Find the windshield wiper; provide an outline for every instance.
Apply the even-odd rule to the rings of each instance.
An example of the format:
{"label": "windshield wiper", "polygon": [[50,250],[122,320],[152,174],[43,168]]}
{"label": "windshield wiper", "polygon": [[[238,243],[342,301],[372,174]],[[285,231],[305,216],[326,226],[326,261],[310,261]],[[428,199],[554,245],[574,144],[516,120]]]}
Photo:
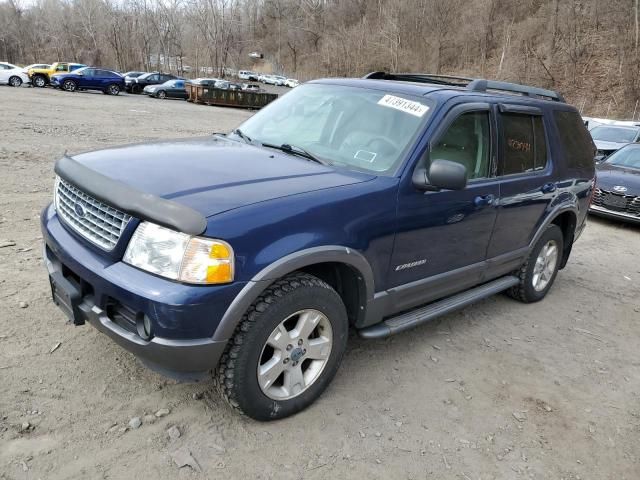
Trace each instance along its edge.
{"label": "windshield wiper", "polygon": [[251,138],[249,137],[245,134],[238,128],[237,128],[231,132],[239,137],[246,143],[251,144],[252,142]]}
{"label": "windshield wiper", "polygon": [[287,153],[299,156],[306,158],[311,161],[318,163],[322,165],[327,165],[327,163],[301,147],[285,143],[281,145],[278,145],[266,143],[262,143],[262,146],[269,148],[277,149]]}

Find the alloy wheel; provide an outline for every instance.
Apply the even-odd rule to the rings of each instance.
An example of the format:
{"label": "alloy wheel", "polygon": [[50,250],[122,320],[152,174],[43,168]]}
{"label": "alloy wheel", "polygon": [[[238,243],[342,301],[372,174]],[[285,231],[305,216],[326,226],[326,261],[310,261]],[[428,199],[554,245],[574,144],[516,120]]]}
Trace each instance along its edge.
{"label": "alloy wheel", "polygon": [[20,87],[22,83],[22,80],[18,77],[14,76],[10,78],[9,83],[12,87]]}
{"label": "alloy wheel", "polygon": [[72,80],[68,80],[64,82],[63,87],[65,91],[72,92],[76,90],[76,84]]}
{"label": "alloy wheel", "polygon": [[257,369],[258,383],[263,393],[268,397],[275,400],[285,400],[293,398],[299,395],[309,388],[319,378],[327,363],[331,354],[333,343],[333,331],[329,319],[320,311],[313,309],[305,309],[292,314],[280,323],[271,333],[262,349]]}
{"label": "alloy wheel", "polygon": [[554,275],[558,259],[558,254],[559,250],[555,240],[550,240],[544,245],[536,259],[533,271],[532,282],[534,289],[539,292],[545,289]]}

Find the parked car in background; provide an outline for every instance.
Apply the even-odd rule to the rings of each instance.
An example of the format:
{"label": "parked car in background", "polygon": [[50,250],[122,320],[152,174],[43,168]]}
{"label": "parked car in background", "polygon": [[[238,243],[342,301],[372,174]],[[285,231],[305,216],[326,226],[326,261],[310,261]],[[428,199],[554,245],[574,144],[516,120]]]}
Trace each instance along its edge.
{"label": "parked car in background", "polygon": [[292,78],[285,80],[284,86],[291,88],[295,88],[295,87],[299,86],[300,82],[296,79],[290,79]]}
{"label": "parked car in background", "polygon": [[25,73],[28,77],[28,73],[30,69],[47,69],[51,68],[51,64],[31,64],[26,66],[22,69],[24,74]]}
{"label": "parked car in background", "polygon": [[25,74],[22,68],[6,62],[0,62],[0,84],[6,84],[15,87],[20,87],[24,83],[29,83],[29,78],[27,74]]}
{"label": "parked car in background", "polygon": [[252,75],[254,75],[253,72],[245,70],[239,70],[238,73],[238,78],[242,80],[249,80]]}
{"label": "parked car in background", "polygon": [[158,85],[149,85],[143,88],[143,92],[151,97],[162,99],[168,98],[187,99],[188,95],[185,85],[185,80],[179,79],[174,79]]}
{"label": "parked car in background", "polygon": [[221,79],[215,78],[195,78],[197,79],[186,80],[186,82],[196,85],[200,85],[205,86],[214,87],[216,83],[217,82],[221,81]]}
{"label": "parked car in background", "polygon": [[640,144],[634,143],[620,148],[596,166],[596,186],[590,207],[590,213],[598,215],[640,224]]}
{"label": "parked car in background", "polygon": [[56,62],[47,68],[29,68],[28,75],[34,87],[46,87],[50,82],[51,76],[57,73],[66,73],[71,72],[84,67],[87,65],[77,63],[61,62]]}
{"label": "parked car in background", "polygon": [[124,78],[121,74],[109,70],[91,67],[84,67],[71,72],[63,73],[59,73],[52,75],[50,81],[52,86],[70,92],[74,92],[80,90],[97,90],[110,95],[117,95],[126,88]]}
{"label": "parked car in background", "polygon": [[130,71],[123,74],[122,74],[125,80],[125,86],[129,85],[129,88],[132,82],[133,84],[134,79],[137,78],[146,73],[147,72],[134,71]]}
{"label": "parked car in background", "polygon": [[133,77],[131,84],[126,87],[127,92],[133,93],[137,94],[142,92],[145,87],[151,85],[157,85],[162,84],[170,80],[173,80],[179,78],[173,75],[156,72],[142,74],[134,79]]}
{"label": "parked car in background", "polygon": [[264,83],[269,84],[276,86],[283,86],[286,81],[286,77],[275,75],[269,75],[264,78]]}
{"label": "parked car in background", "polygon": [[271,75],[263,74],[259,74],[257,78],[257,82],[258,81],[262,83],[266,83],[266,79]]}
{"label": "parked car in background", "polygon": [[242,90],[252,92],[258,92],[262,91],[262,89],[259,85],[255,84],[246,84],[246,83],[242,85]]}
{"label": "parked car in background", "polygon": [[599,125],[592,128],[590,132],[597,149],[595,158],[596,162],[600,162],[611,154],[627,144],[640,141],[640,126],[604,125]]}
{"label": "parked car in background", "polygon": [[[503,290],[523,304],[544,300],[585,227],[590,195],[595,185],[594,145],[577,111],[555,92],[501,81],[458,79],[448,83],[440,76],[374,73],[363,79],[325,79],[304,83],[254,115],[229,134],[115,147],[58,159],[53,202],[40,214],[45,260],[53,300],[74,325],[90,324],[162,374],[191,379],[212,377],[217,389],[232,407],[257,420],[275,420],[297,413],[314,402],[329,385],[343,359],[352,329],[368,339],[380,339],[413,328]],[[96,365],[113,360],[95,357],[82,359]],[[506,323],[518,314],[514,310],[501,320]]]}
{"label": "parked car in background", "polygon": [[214,86],[219,89],[226,90],[241,90],[241,85],[237,83],[226,81],[228,80],[219,80],[215,82]]}

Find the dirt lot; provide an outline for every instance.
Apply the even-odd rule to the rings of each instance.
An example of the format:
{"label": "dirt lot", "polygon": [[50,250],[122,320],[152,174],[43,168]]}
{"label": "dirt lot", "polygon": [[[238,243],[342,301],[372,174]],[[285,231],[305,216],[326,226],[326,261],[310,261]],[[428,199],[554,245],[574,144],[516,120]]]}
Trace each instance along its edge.
{"label": "dirt lot", "polygon": [[[238,416],[204,385],[175,384],[145,369],[131,356],[89,326],[72,327],[50,300],[46,274],[40,256],[39,212],[52,195],[54,161],[67,149],[71,152],[148,139],[198,135],[231,129],[251,113],[123,95],[115,98],[97,94],[1,88],[2,133],[0,140],[0,246],[0,261],[0,479],[135,478],[270,478],[289,479],[312,478],[482,479],[639,479],[640,469],[640,229],[593,218],[545,302],[526,306],[499,295],[412,332],[382,341],[365,341],[353,336],[344,363],[331,387],[312,408],[290,419],[264,425]],[[197,464],[179,469],[171,458],[177,452],[189,451]],[[171,440],[166,430],[176,425],[182,436]],[[132,417],[141,417],[142,427],[127,428]],[[170,410],[166,416],[154,416],[161,408]]]}

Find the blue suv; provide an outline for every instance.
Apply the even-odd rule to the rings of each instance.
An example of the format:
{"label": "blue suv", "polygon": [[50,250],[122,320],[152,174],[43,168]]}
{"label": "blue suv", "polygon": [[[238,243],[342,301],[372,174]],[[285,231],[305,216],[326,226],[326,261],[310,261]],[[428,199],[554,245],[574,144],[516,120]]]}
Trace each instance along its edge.
{"label": "blue suv", "polygon": [[108,70],[91,67],[84,67],[71,72],[55,74],[51,78],[51,86],[70,92],[74,92],[80,90],[97,90],[110,95],[118,95],[125,87],[125,81],[123,76],[118,73]]}
{"label": "blue suv", "polygon": [[542,300],[569,259],[572,246],[583,230],[594,185],[594,146],[577,111],[556,92],[508,83],[430,75],[373,73],[362,79],[326,79],[306,83],[254,115],[229,135],[110,148],[61,158],[56,164],[55,198],[41,216],[53,300],[77,326],[88,322],[156,370],[181,379],[198,379],[212,371],[215,386],[235,409],[258,420],[278,419],[304,409],[322,393],[336,373],[345,351],[350,327],[366,338],[382,338],[414,327],[502,290],[523,303]]}

